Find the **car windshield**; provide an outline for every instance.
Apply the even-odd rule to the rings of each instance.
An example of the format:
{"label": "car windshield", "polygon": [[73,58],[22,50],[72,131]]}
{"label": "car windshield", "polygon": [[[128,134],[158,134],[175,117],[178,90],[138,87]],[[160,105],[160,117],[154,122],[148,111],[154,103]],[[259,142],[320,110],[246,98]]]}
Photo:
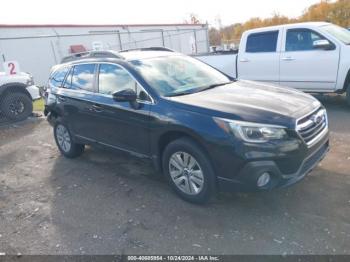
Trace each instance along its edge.
{"label": "car windshield", "polygon": [[149,85],[151,86],[163,96],[173,96],[189,94],[202,91],[209,88],[229,83],[230,79],[223,74],[204,63],[190,57],[181,55],[175,55],[171,56],[167,56],[137,60],[131,62],[137,69]]}
{"label": "car windshield", "polygon": [[330,24],[332,25],[327,25],[322,28],[334,37],[340,41],[348,45],[350,44],[350,31],[343,28],[339,26],[334,25]]}

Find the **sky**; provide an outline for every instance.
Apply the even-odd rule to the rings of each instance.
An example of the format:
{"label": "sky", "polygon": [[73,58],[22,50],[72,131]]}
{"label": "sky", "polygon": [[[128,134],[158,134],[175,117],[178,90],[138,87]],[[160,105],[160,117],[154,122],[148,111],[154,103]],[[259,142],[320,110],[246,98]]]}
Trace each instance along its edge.
{"label": "sky", "polygon": [[10,1],[2,1],[1,6],[0,24],[138,24],[161,23],[181,23],[188,19],[191,13],[196,14],[202,22],[207,22],[213,26],[218,26],[218,18],[220,18],[223,25],[228,25],[239,22],[243,22],[252,17],[268,17],[275,13],[292,17],[296,17],[302,14],[303,11],[312,4],[319,2],[321,0],[210,0],[110,0],[89,1],[85,0],[18,0]]}

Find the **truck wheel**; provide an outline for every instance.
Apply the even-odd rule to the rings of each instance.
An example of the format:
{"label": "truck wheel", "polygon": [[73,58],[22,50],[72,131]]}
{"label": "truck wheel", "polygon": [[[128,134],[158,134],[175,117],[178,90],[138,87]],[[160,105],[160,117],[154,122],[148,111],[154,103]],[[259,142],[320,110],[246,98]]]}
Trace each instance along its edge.
{"label": "truck wheel", "polygon": [[25,119],[32,114],[33,108],[33,104],[31,98],[27,95],[23,93],[15,92],[11,93],[11,92],[7,94],[2,98],[2,102],[0,103],[1,111],[5,118],[12,120],[20,121]]}
{"label": "truck wheel", "polygon": [[54,127],[54,137],[57,145],[60,151],[65,157],[70,158],[75,158],[81,155],[84,151],[85,145],[81,144],[78,144],[73,141],[71,134],[69,130],[64,124],[60,123],[56,123]]}
{"label": "truck wheel", "polygon": [[168,181],[176,193],[182,198],[187,201],[198,204],[206,203],[213,195],[215,191],[215,177],[213,169],[207,156],[199,146],[188,138],[182,138],[174,141],[169,144],[164,151],[162,158],[163,171]]}

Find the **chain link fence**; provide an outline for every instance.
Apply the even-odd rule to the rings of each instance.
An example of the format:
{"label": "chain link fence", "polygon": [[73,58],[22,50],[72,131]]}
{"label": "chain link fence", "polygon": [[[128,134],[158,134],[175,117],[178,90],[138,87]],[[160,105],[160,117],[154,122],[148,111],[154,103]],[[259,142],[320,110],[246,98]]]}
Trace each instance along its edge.
{"label": "chain link fence", "polygon": [[[175,25],[162,28],[158,26],[141,27],[136,29],[131,27],[111,27],[107,28],[95,27],[79,29],[79,27],[73,28],[0,28],[0,56],[1,62],[17,60],[21,67],[22,71],[30,73],[34,77],[34,81],[37,86],[45,86],[52,66],[61,62],[62,58],[70,54],[72,45],[81,45],[88,51],[93,48],[93,42],[103,42],[103,49],[111,49],[116,51],[128,49],[140,48],[156,46],[163,46],[187,54],[193,54],[209,51],[208,30],[207,25],[194,25],[180,26]],[[28,102],[22,96],[15,100],[11,94],[12,100],[10,101],[9,94],[0,94],[0,123],[9,122],[20,119],[22,117],[14,117],[13,113],[19,115],[23,108],[23,104],[28,106]],[[13,114],[8,113],[12,110]],[[0,89],[4,87],[0,85]]]}

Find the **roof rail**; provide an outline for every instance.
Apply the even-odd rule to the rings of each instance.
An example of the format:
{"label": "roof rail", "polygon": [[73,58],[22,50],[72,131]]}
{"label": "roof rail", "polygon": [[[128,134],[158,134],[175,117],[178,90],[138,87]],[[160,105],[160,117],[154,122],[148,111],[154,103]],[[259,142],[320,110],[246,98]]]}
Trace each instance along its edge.
{"label": "roof rail", "polygon": [[95,58],[99,57],[112,58],[124,59],[123,57],[118,54],[118,52],[109,50],[110,51],[90,51],[78,53],[75,53],[69,56],[64,57],[61,61],[61,63],[64,63],[72,61],[77,60],[84,58]]}
{"label": "roof rail", "polygon": [[135,51],[162,51],[175,52],[175,51],[169,48],[163,47],[144,47],[146,48],[141,48],[127,49],[119,51],[120,53],[124,52]]}

